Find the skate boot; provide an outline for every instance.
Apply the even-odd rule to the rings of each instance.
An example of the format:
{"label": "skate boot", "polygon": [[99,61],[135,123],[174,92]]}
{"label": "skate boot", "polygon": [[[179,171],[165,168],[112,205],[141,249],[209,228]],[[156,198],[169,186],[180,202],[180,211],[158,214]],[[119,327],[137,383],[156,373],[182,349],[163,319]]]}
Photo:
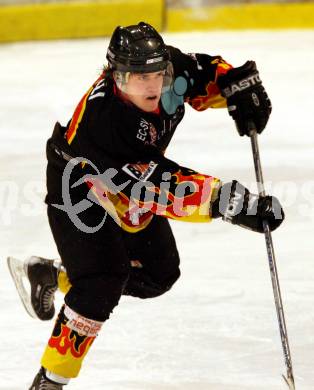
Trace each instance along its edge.
{"label": "skate boot", "polygon": [[[43,320],[48,320],[52,319],[55,313],[54,300],[54,295],[58,287],[58,273],[62,263],[58,260],[45,259],[37,256],[32,256],[23,263],[19,260],[12,258],[13,257],[8,258],[8,265],[13,279],[23,304],[28,313],[33,317]],[[28,279],[30,286],[30,294],[24,285],[23,278]]]}
{"label": "skate boot", "polygon": [[45,369],[41,368],[40,370],[34,379],[34,380],[29,390],[61,390],[63,389],[63,385],[59,383],[51,381],[51,380],[46,377]]}
{"label": "skate boot", "polygon": [[33,256],[26,261],[26,271],[31,287],[31,304],[38,318],[42,320],[48,320],[52,319],[55,313],[54,300],[54,295],[58,287],[58,270],[55,266],[53,260],[51,260]]}

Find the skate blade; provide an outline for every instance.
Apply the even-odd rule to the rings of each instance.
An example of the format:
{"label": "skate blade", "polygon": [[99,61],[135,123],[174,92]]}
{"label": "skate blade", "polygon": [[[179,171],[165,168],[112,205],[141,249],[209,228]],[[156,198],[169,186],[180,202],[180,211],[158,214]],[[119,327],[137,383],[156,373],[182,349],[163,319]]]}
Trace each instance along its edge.
{"label": "skate blade", "polygon": [[38,318],[32,306],[31,302],[30,287],[27,289],[25,285],[25,281],[27,280],[27,262],[22,262],[22,261],[12,257],[8,257],[7,260],[8,267],[12,278],[22,303],[25,309],[30,316],[34,318]]}
{"label": "skate blade", "polygon": [[295,386],[294,379],[290,377],[286,377],[285,375],[282,375],[283,378],[287,385],[288,385],[289,389],[290,390],[295,390]]}

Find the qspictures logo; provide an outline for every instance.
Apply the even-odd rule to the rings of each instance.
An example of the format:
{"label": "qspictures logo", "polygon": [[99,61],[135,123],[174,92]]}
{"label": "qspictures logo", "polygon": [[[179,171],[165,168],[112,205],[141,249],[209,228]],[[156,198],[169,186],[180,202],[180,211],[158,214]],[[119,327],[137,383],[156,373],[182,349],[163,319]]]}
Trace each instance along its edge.
{"label": "qspictures logo", "polygon": [[[54,204],[53,206],[67,213],[73,224],[84,233],[95,233],[104,225],[106,218],[110,217],[122,228],[122,218],[126,217],[131,227],[139,224],[154,214],[158,215],[167,216],[166,212],[171,211],[170,217],[177,219],[191,215],[197,211],[200,216],[208,216],[209,211],[208,207],[198,207],[204,204],[210,195],[213,178],[190,172],[179,175],[164,171],[161,175],[161,181],[155,184],[148,180],[154,173],[159,165],[152,161],[147,164],[127,164],[120,169],[110,168],[101,173],[95,165],[86,158],[79,157],[69,161],[64,170],[62,178],[62,192],[63,204]],[[289,206],[297,213],[305,217],[314,218],[314,206],[312,201],[314,190],[314,181],[305,182],[300,185],[289,181],[276,183],[265,183],[266,193],[275,194],[282,202],[284,209]],[[104,209],[103,219],[95,226],[88,226],[80,219],[80,214],[96,204]],[[87,174],[70,186],[70,180],[74,167],[84,162],[94,169],[95,174]],[[230,192],[222,196],[228,198],[230,207],[226,212],[226,220],[241,212],[243,205],[239,196],[235,195],[233,199],[229,199]],[[74,204],[71,198],[71,189],[81,185],[88,185],[90,189],[85,199]],[[123,217],[117,207],[117,199],[123,200]],[[255,187],[256,183],[242,183],[248,188]],[[249,206],[249,213],[254,214],[256,208]],[[186,209],[186,201],[190,202]],[[123,183],[120,178],[124,177]]]}

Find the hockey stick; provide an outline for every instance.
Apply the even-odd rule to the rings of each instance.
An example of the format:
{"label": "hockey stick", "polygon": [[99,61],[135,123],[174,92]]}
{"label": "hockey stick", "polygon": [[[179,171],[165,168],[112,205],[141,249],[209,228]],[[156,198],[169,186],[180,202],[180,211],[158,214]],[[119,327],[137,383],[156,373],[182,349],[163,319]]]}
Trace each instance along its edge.
{"label": "hockey stick", "polygon": [[[290,390],[295,390],[295,386],[294,379],[291,356],[286,325],[282,300],[276,263],[272,238],[269,226],[267,222],[263,220],[263,225],[266,244],[269,265],[275,303],[281,340],[287,373],[286,376],[282,375]],[[251,144],[254,162],[255,172],[259,195],[265,196],[265,191],[262,171],[256,129],[254,123],[250,123],[250,133]]]}

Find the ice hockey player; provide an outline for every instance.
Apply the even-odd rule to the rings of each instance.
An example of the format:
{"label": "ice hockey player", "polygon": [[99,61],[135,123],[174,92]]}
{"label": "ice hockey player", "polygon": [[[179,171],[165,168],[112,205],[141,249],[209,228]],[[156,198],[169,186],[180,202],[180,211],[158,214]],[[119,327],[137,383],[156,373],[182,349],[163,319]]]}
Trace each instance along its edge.
{"label": "ice hockey player", "polygon": [[[248,135],[253,122],[258,133],[263,132],[271,111],[271,104],[261,82],[255,63],[250,61],[235,69],[220,57],[203,54],[184,54],[177,48],[165,45],[162,38],[152,26],[143,22],[136,25],[116,28],[111,38],[107,54],[108,65],[98,79],[81,99],[67,127],[57,124],[47,144],[47,198],[49,223],[66,273],[62,272],[66,295],[41,361],[41,367],[29,390],[58,390],[78,375],[83,361],[102,326],[118,303],[122,294],[143,298],[157,297],[169,290],[180,276],[178,251],[168,218],[189,222],[208,222],[214,219],[220,219],[256,232],[263,232],[262,221],[267,220],[272,230],[277,229],[284,217],[279,201],[271,196],[261,197],[252,194],[236,180],[223,184],[218,178],[196,172],[166,158],[165,153],[177,126],[184,116],[184,103],[190,104],[195,110],[201,111],[210,108],[227,107],[240,135]],[[54,311],[52,297],[57,286],[58,272],[49,261],[35,259],[27,264],[34,291],[47,292],[36,297],[46,300],[36,305],[37,314],[47,319],[52,317]],[[49,275],[47,285],[39,280]],[[71,199],[70,203],[65,201],[67,193]],[[196,138],[198,129],[193,129]]]}

